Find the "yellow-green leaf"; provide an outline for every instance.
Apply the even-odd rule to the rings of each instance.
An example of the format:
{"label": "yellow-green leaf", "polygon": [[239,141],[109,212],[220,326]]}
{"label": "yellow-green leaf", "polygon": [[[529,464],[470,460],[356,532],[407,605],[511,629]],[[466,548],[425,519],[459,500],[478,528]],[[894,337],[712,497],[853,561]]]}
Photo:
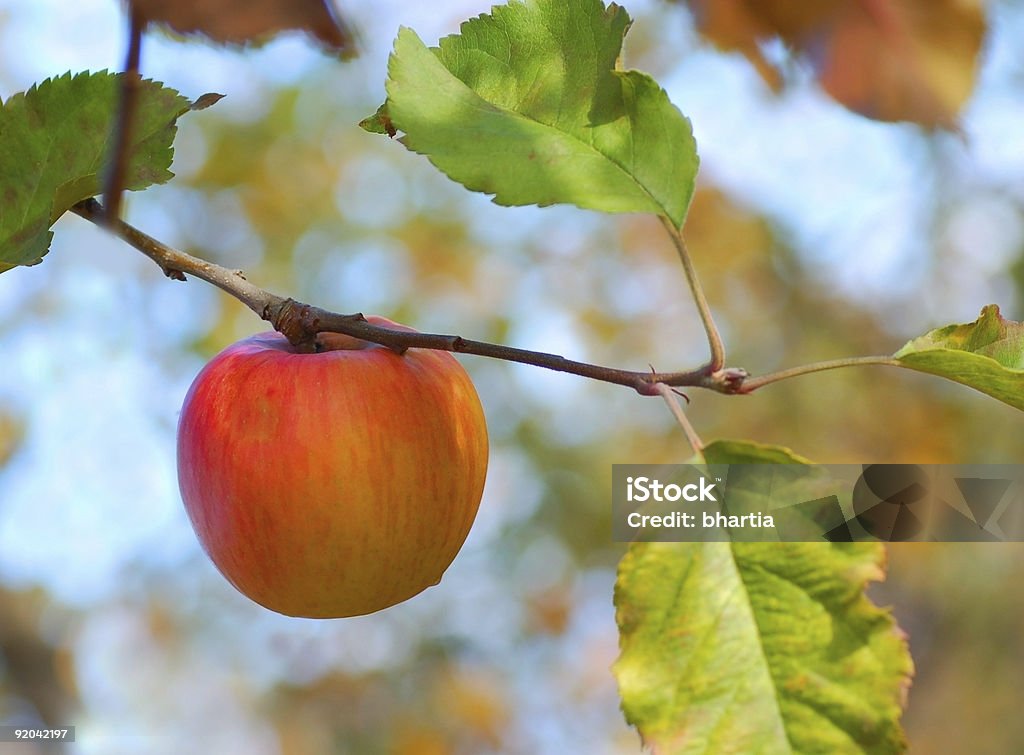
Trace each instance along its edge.
{"label": "yellow-green leaf", "polygon": [[1003,318],[997,305],[989,305],[983,308],[978,319],[971,323],[949,325],[932,331],[909,342],[893,355],[902,367],[941,376],[976,389],[1024,411],[1024,324]]}
{"label": "yellow-green leaf", "polygon": [[[867,583],[883,579],[884,547],[874,543],[634,543],[620,564],[615,599],[622,652],[614,667],[627,720],[638,729],[646,745],[659,755],[693,753],[852,753],[877,755],[903,752],[906,743],[898,720],[913,668],[905,642],[889,613],[873,605],[864,594]],[[739,442],[709,444],[702,455],[708,464],[804,462],[786,449]]]}

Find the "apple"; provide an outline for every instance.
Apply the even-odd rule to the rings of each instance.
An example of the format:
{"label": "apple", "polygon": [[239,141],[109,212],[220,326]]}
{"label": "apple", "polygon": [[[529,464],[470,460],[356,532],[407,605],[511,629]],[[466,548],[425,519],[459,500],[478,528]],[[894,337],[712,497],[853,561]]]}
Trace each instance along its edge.
{"label": "apple", "polygon": [[[411,348],[400,356],[391,349],[339,334],[321,333],[318,353],[298,353],[281,334],[270,332],[246,338],[221,351],[198,375],[186,396],[179,421],[177,443],[178,480],[186,511],[201,544],[218,569],[241,592],[266,608],[290,616],[329,618],[367,614],[402,602],[438,583],[466,539],[476,515],[486,476],[488,441],[483,411],[472,381],[457,360],[447,352]],[[412,330],[380,317],[367,317],[371,323],[395,329]]]}

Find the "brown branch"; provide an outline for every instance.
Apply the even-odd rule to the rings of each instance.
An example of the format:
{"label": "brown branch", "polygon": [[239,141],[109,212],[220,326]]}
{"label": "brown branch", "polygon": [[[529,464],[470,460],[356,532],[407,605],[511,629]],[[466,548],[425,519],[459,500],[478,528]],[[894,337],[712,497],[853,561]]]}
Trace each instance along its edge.
{"label": "brown branch", "polygon": [[[185,272],[210,283],[232,295],[266,320],[264,312],[283,304],[285,299],[265,291],[247,281],[242,274],[205,261],[167,246],[125,222],[118,220],[109,226],[116,235],[152,260],[172,279],[185,281]],[[75,213],[101,227],[105,225],[106,211],[96,200],[89,198],[71,207]]]}
{"label": "brown branch", "polygon": [[129,12],[130,24],[128,48],[126,53],[125,68],[121,75],[121,81],[118,108],[112,135],[111,151],[104,183],[104,202],[107,213],[107,222],[111,223],[120,218],[121,205],[131,134],[136,111],[141,80],[140,65],[142,37],[146,24],[144,16],[130,3]]}
{"label": "brown branch", "polygon": [[298,350],[310,352],[316,349],[316,334],[323,332],[337,332],[384,345],[401,352],[409,348],[424,348],[493,358],[536,366],[633,388],[643,395],[660,396],[658,385],[704,387],[724,393],[737,393],[747,372],[737,369],[712,370],[709,365],[686,371],[665,373],[623,370],[571,360],[561,356],[467,339],[460,336],[398,331],[369,323],[362,314],[339,314],[268,292],[247,281],[242,274],[166,246],[120,219],[107,225],[105,209],[94,199],[86,199],[72,208],[75,213],[98,225],[107,227],[119,237],[154,261],[168,277],[181,280],[188,274],[207,281],[233,296],[287,337]]}
{"label": "brown branch", "polygon": [[[814,372],[852,366],[879,365],[900,366],[897,360],[887,356],[857,357],[804,365],[754,378],[741,368],[715,367],[711,363],[692,370],[666,373],[617,369],[567,359],[562,356],[467,339],[457,336],[394,330],[369,323],[362,314],[340,314],[271,293],[249,282],[240,271],[233,271],[169,247],[120,219],[109,223],[107,213],[100,203],[91,198],[78,203],[71,208],[79,216],[109,230],[156,263],[169,278],[185,281],[188,274],[212,284],[239,300],[286,337],[300,352],[316,351],[316,335],[323,332],[337,332],[386,346],[398,352],[413,348],[440,350],[527,364],[632,388],[642,395],[667,397],[665,387],[701,387],[725,394],[746,394],[771,383]],[[712,360],[722,355],[719,340],[705,303],[702,309],[712,346]],[[686,264],[685,250],[680,250]]]}

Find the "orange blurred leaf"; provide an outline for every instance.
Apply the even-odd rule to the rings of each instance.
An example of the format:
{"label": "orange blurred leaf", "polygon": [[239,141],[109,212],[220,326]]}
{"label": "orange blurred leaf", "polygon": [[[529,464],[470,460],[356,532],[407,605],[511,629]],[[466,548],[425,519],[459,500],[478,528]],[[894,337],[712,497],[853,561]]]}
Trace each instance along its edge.
{"label": "orange blurred leaf", "polygon": [[353,34],[343,20],[336,16],[327,0],[179,0],[173,3],[160,0],[130,0],[135,9],[148,21],[166,24],[177,32],[184,34],[200,33],[217,42],[240,44],[259,41],[284,30],[304,30],[332,52],[347,55],[353,52],[354,45]]}
{"label": "orange blurred leaf", "polygon": [[826,0],[814,3],[795,3],[783,0],[685,0],[693,10],[699,30],[720,49],[740,51],[753,63],[768,85],[778,92],[782,74],[761,54],[764,42],[780,38],[792,51],[811,66],[825,91],[844,106],[870,118],[885,121],[913,121],[928,127],[956,128],[957,115],[973,89],[985,29],[984,0]]}
{"label": "orange blurred leaf", "polygon": [[434,691],[435,699],[448,721],[455,725],[460,732],[471,735],[476,740],[486,742],[491,750],[501,745],[503,731],[508,724],[509,718],[508,702],[500,682],[483,671],[474,669],[453,669],[439,677]]}
{"label": "orange blurred leaf", "polygon": [[444,734],[435,729],[424,726],[402,725],[395,734],[389,750],[390,755],[453,755],[455,751]]}

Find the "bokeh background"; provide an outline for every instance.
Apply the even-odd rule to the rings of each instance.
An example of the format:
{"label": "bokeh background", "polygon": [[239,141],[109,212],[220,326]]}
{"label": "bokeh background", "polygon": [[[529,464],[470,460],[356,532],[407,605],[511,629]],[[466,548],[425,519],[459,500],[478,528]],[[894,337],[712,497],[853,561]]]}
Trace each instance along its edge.
{"label": "bokeh background", "polygon": [[[663,404],[619,388],[522,366],[465,357],[486,407],[493,451],[487,489],[475,530],[441,584],[403,605],[366,618],[321,622],[274,616],[234,592],[202,554],[183,513],[175,482],[174,429],[182,397],[206,358],[264,325],[240,305],[202,282],[172,283],[142,256],[74,216],[59,220],[45,263],[0,275],[0,723],[76,724],[80,753],[587,753],[638,753],[639,738],[623,723],[609,666],[618,652],[611,597],[619,546],[609,536],[611,463],[680,461],[690,450]],[[387,51],[400,23],[432,43],[489,3],[441,0],[423,6],[389,1],[345,8],[362,35],[363,56],[344,65],[323,55],[301,35],[288,35],[250,52],[151,35],[143,52],[143,72],[193,97],[212,90],[229,95],[217,107],[182,118],[172,183],[129,198],[128,220],[164,241],[236,269],[266,288],[339,311],[380,313],[423,330],[457,333],[616,366],[670,370],[698,365],[707,348],[671,246],[650,218],[598,216],[570,208],[500,208],[452,183],[398,144],[355,127],[382,99]],[[988,29],[959,134],[869,120],[844,109],[821,90],[806,62],[769,43],[760,51],[785,74],[775,93],[744,57],[710,46],[684,6],[633,0],[625,64],[652,72],[693,122],[703,167],[686,234],[729,348],[729,362],[759,373],[823,358],[889,352],[934,326],[973,319],[984,304],[998,302],[1006,316],[1022,320],[1024,275],[1024,2],[995,0],[985,7]],[[913,752],[1024,752],[1024,547],[1017,545],[906,545],[890,549],[890,580],[872,590],[907,630],[918,670],[905,719]],[[821,462],[1019,462],[1024,460],[1024,416],[978,393],[923,375],[868,368],[802,377],[739,399],[693,393],[690,415],[704,438],[732,437],[781,444]],[[110,0],[0,2],[0,97],[67,70],[119,68],[126,34],[120,5]]]}

